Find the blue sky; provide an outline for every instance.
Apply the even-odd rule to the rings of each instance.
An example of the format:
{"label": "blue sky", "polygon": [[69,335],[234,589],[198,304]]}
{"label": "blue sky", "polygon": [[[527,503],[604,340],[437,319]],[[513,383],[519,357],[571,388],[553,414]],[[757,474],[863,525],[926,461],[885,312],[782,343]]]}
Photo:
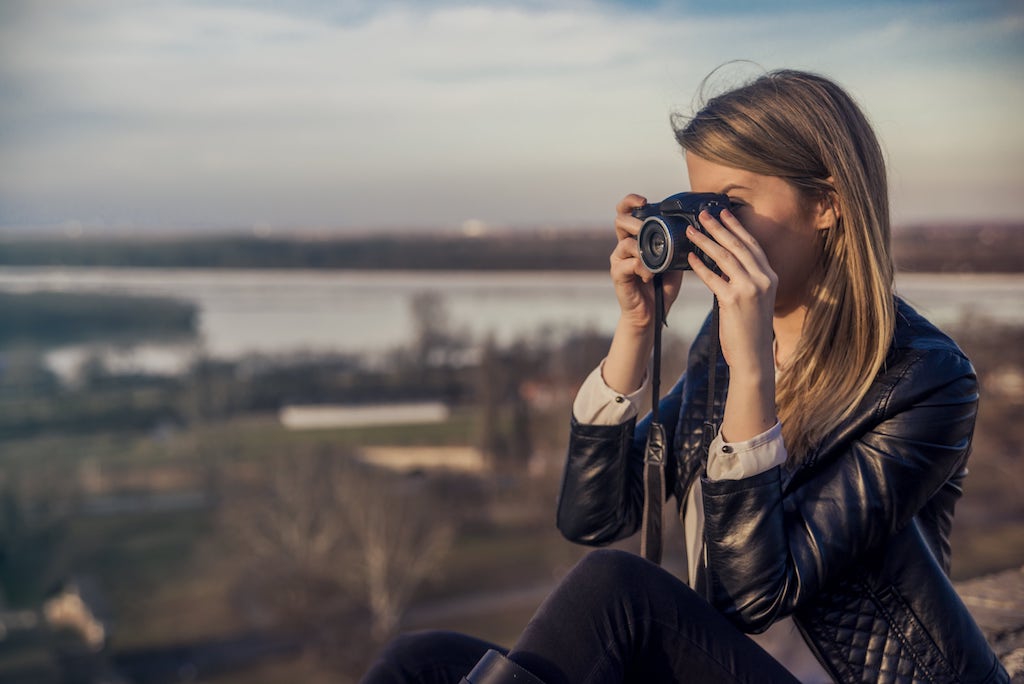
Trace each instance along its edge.
{"label": "blue sky", "polygon": [[591,226],[609,222],[614,203],[627,191],[657,199],[687,187],[686,174],[667,121],[671,111],[689,111],[703,76],[731,59],[754,62],[725,68],[719,81],[780,67],[811,69],[836,78],[861,102],[876,127],[888,156],[895,222],[1021,220],[1024,212],[1024,3],[1007,1],[813,2],[806,0],[736,2],[583,1],[458,2],[167,0],[63,0],[59,2],[8,0],[0,5],[0,227],[56,227],[68,230],[323,230],[505,226]]}

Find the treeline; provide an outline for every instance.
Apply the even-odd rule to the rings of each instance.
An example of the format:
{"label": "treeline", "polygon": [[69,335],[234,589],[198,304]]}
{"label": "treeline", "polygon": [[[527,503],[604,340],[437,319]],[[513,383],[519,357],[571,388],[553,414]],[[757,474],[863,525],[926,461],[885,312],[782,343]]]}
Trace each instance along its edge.
{"label": "treeline", "polygon": [[0,242],[0,266],[116,266],[139,267],[411,270],[589,270],[605,268],[614,240],[613,235],[574,231],[561,234],[528,233],[474,238],[457,235],[438,236],[379,234],[311,240],[298,237],[264,238],[245,236],[134,238],[99,237],[70,239],[52,238],[38,239],[9,237]]}
{"label": "treeline", "polygon": [[147,297],[92,293],[46,292],[16,293],[0,292],[0,349],[21,344],[48,346],[102,341],[108,343],[134,342],[152,339],[189,338],[197,335],[197,309],[193,303],[164,297]]}
{"label": "treeline", "polygon": [[924,225],[904,227],[894,233],[894,250],[897,264],[903,271],[922,272],[989,272],[1018,273],[1024,270],[1024,224],[980,224],[968,226],[932,226]]}
{"label": "treeline", "polygon": [[[299,236],[266,238],[241,235],[202,236],[38,238],[19,236],[0,237],[0,266],[116,266],[120,267],[428,270],[605,270],[615,238],[609,230],[522,231],[480,236],[365,233],[360,236],[308,239]],[[1024,223],[963,226],[910,226],[894,231],[894,250],[898,268],[909,272],[1020,272],[1024,261]]]}

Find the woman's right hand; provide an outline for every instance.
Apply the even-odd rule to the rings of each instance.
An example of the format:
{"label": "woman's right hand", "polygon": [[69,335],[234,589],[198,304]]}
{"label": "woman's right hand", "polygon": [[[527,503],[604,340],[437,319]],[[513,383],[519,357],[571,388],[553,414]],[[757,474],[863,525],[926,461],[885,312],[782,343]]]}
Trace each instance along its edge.
{"label": "woman's right hand", "polygon": [[[610,271],[621,312],[621,323],[633,327],[639,332],[650,332],[654,317],[654,274],[644,266],[640,258],[637,236],[643,224],[642,220],[633,216],[631,210],[646,205],[646,199],[640,195],[629,194],[618,203],[615,225],[618,242],[610,258]],[[682,275],[681,271],[668,271],[663,274],[663,294],[666,314],[678,294]]]}
{"label": "woman's right hand", "polygon": [[[653,328],[655,305],[653,273],[644,266],[640,258],[637,236],[644,222],[632,215],[632,210],[646,204],[646,198],[630,193],[618,203],[615,224],[618,242],[610,258],[610,270],[621,312],[608,354],[603,365],[603,378],[608,387],[623,394],[630,394],[639,389],[643,381],[653,346]],[[665,314],[679,293],[682,271],[668,271],[662,277]]]}

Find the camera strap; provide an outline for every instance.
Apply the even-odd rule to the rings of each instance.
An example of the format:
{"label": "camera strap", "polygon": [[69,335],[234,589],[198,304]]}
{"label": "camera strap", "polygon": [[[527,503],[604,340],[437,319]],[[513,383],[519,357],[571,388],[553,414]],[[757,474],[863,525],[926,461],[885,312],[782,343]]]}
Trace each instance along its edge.
{"label": "camera strap", "polygon": [[710,336],[708,379],[705,418],[702,435],[703,452],[705,464],[712,443],[717,433],[717,428],[714,422],[716,390],[716,379],[720,346],[719,301],[714,295],[709,332]]}
{"label": "camera strap", "polygon": [[653,283],[655,299],[654,310],[654,338],[651,391],[652,401],[651,418],[646,442],[643,473],[644,485],[644,506],[641,525],[641,556],[660,565],[662,552],[662,506],[665,499],[664,467],[665,435],[664,427],[659,420],[661,348],[662,327],[666,324],[665,317],[662,274],[658,273],[654,277]]}
{"label": "camera strap", "polygon": [[[652,400],[651,417],[645,450],[643,474],[644,486],[644,504],[641,526],[641,556],[660,565],[662,554],[662,509],[665,498],[665,430],[659,419],[662,327],[667,325],[665,314],[662,277],[660,273],[654,275],[654,337],[651,391]],[[715,296],[711,316],[707,401],[702,436],[702,443],[705,456],[715,435],[714,412],[719,345],[719,304]]]}

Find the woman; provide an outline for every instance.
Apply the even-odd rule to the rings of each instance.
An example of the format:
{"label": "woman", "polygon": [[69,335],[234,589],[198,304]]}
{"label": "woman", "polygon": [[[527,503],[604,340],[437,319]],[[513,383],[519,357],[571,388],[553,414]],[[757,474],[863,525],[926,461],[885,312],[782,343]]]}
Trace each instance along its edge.
{"label": "woman", "polygon": [[[976,411],[977,385],[972,366],[952,341],[894,296],[885,169],[877,139],[860,109],[841,88],[819,75],[780,70],[712,99],[695,116],[676,125],[693,191],[727,194],[734,207],[716,219],[705,211],[699,218],[708,235],[690,229],[687,237],[721,269],[718,275],[691,253],[688,265],[719,301],[718,335],[708,320],[691,348],[686,372],[658,406],[666,432],[666,490],[676,498],[686,538],[687,568],[681,580],[633,554],[597,550],[584,558],[546,600],[509,654],[459,634],[410,635],[394,643],[364,681],[428,681],[581,683],[723,681],[764,682],[1005,682],[1008,678],[948,581],[951,515],[965,475]],[[600,546],[636,533],[643,510],[643,456],[650,418],[635,424],[653,341],[653,276],[641,263],[635,238],[641,223],[631,213],[645,198],[629,194],[619,205],[611,269],[621,313],[608,356],[583,385],[574,405],[569,450],[558,511],[558,527],[571,540]],[[665,306],[679,293],[680,272],[664,277]],[[708,405],[707,390],[712,362],[720,390]],[[711,447],[704,447],[705,422],[712,426]]]}

